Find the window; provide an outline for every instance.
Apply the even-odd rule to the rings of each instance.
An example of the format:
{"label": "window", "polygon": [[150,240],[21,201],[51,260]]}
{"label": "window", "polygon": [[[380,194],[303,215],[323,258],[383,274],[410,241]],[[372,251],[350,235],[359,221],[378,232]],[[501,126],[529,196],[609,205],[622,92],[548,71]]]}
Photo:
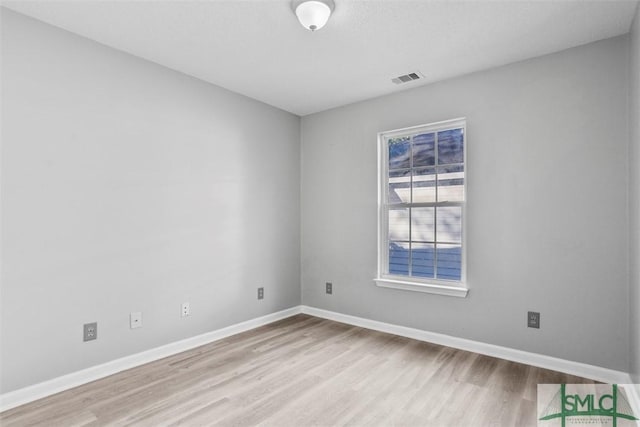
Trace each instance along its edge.
{"label": "window", "polygon": [[379,260],[377,284],[381,286],[456,296],[466,296],[464,230],[465,198],[465,147],[466,139],[464,118],[388,132],[379,133]]}

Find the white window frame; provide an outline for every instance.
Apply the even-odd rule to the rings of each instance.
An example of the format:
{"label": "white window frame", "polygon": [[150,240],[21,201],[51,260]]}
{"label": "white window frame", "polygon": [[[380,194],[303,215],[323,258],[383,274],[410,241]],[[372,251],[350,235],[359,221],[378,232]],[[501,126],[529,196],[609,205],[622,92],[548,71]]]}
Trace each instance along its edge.
{"label": "white window frame", "polygon": [[[468,138],[465,117],[450,120],[400,129],[378,133],[378,271],[377,276],[374,280],[377,286],[412,291],[459,297],[466,297],[469,290],[467,285],[466,270],[467,252],[466,235],[468,166],[467,159]],[[463,146],[464,176],[462,209],[461,270],[461,277],[460,281],[389,274],[388,269],[389,262],[388,257],[389,248],[388,229],[388,176],[389,170],[388,155],[389,151],[387,140],[398,137],[463,128],[464,139]]]}

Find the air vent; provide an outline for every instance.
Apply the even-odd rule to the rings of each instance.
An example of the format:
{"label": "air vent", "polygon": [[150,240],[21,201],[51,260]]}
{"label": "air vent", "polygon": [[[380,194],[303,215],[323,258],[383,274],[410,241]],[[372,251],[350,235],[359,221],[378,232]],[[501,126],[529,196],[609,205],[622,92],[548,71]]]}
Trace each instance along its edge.
{"label": "air vent", "polygon": [[392,82],[396,84],[401,84],[410,82],[416,80],[421,79],[424,77],[418,72],[414,72],[404,75],[402,75],[392,79]]}

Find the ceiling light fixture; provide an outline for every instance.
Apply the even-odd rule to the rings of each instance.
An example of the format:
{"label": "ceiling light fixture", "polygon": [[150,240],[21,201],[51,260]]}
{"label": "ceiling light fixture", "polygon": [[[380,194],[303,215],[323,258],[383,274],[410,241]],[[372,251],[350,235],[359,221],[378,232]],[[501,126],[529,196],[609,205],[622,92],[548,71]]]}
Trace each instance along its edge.
{"label": "ceiling light fixture", "polygon": [[294,0],[292,3],[292,7],[301,25],[312,32],[324,27],[328,20],[335,6],[333,0]]}

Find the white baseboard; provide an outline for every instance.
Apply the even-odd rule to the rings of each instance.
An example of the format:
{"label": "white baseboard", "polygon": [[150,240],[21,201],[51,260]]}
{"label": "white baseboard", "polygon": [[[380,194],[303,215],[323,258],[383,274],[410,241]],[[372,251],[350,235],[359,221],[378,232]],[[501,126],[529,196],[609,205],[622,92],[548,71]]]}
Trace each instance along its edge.
{"label": "white baseboard", "polygon": [[[0,395],[0,412],[16,407],[21,405],[125,370],[188,350],[301,313],[352,325],[455,348],[557,371],[579,376],[607,383],[628,384],[632,382],[630,376],[626,373],[605,368],[499,346],[372,320],[325,310],[307,306],[297,306],[285,310],[263,316],[190,338],[172,343],[56,378],[4,394]],[[640,400],[638,387],[624,386],[635,414],[640,413]]]}
{"label": "white baseboard", "polygon": [[24,388],[0,395],[0,412],[16,407],[21,405],[113,374],[191,349],[286,318],[301,313],[301,306],[291,308],[256,318],[203,334],[165,345],[75,372]]}
{"label": "white baseboard", "polygon": [[607,383],[623,384],[631,382],[630,376],[624,372],[543,355],[446,335],[372,320],[302,305],[302,313],[365,328],[379,331],[437,344],[486,355],[548,369]]}

